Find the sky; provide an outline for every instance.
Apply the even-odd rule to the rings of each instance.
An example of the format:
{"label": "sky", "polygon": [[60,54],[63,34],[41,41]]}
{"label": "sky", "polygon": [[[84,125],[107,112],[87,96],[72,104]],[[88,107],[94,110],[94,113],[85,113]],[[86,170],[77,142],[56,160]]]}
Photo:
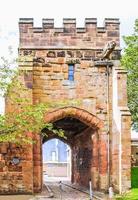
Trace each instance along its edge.
{"label": "sky", "polygon": [[[19,18],[34,18],[34,25],[40,27],[41,27],[42,23],[42,18],[54,18],[56,28],[57,27],[62,27],[62,18],[76,18],[78,28],[79,27],[83,27],[85,18],[97,18],[98,22],[98,26],[103,26],[104,18],[119,18],[121,23],[120,25],[120,29],[121,49],[124,45],[122,38],[123,35],[129,35],[133,33],[134,22],[137,17],[138,19],[138,0],[128,0],[124,1],[118,0],[110,1],[112,0],[1,0],[0,5],[1,9],[0,10],[0,56],[8,56],[8,46],[12,46],[15,56],[17,56],[18,42],[19,41],[18,24]],[[0,112],[3,112],[4,106],[3,100],[0,98]]]}
{"label": "sky", "polygon": [[[19,18],[24,18],[29,17],[34,18],[34,26],[41,26],[42,22],[42,18],[55,18],[55,26],[60,27],[62,26],[62,19],[67,17],[76,18],[77,22],[77,26],[84,26],[84,19],[93,17],[98,19],[98,26],[102,26],[104,18],[120,18],[121,26],[120,24],[121,36],[122,39],[122,35],[128,35],[132,33],[135,19],[138,18],[138,0],[129,0],[125,1],[117,0],[112,1],[110,0],[55,0],[1,0],[0,19],[0,56],[7,55],[7,49],[10,44],[13,48],[15,53],[17,54],[18,40],[19,36],[18,35],[18,24]],[[124,45],[121,38],[121,46],[123,47]]]}

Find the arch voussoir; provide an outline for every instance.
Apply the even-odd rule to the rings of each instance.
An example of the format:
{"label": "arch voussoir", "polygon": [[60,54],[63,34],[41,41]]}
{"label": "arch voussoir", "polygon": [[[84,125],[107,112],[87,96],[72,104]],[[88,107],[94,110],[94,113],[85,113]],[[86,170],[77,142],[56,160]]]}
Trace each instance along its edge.
{"label": "arch voussoir", "polygon": [[49,123],[50,122],[54,122],[58,120],[62,119],[66,117],[73,117],[78,119],[89,126],[95,129],[95,128],[99,128],[98,129],[102,127],[103,125],[103,121],[94,115],[83,109],[78,108],[70,106],[71,107],[65,107],[57,109],[45,114],[44,118],[45,122]]}

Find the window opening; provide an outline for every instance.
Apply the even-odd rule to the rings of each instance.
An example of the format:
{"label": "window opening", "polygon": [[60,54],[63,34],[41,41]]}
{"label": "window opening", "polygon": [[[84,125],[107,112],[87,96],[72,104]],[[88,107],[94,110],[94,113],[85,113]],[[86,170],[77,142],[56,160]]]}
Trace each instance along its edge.
{"label": "window opening", "polygon": [[68,80],[73,81],[74,81],[74,65],[73,64],[69,64],[68,69]]}

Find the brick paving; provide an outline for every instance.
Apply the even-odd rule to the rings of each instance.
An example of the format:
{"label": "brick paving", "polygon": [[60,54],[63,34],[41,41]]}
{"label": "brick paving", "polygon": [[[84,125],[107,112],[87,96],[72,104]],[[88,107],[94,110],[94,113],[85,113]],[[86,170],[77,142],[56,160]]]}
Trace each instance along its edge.
{"label": "brick paving", "polygon": [[61,193],[59,188],[59,184],[51,184],[50,187],[54,194],[54,197],[49,198],[49,194],[48,191],[44,190],[42,193],[42,194],[34,196],[28,195],[14,195],[4,196],[0,196],[0,200],[44,200],[48,199],[55,200],[74,200],[72,199],[81,200],[88,200],[89,198],[90,197],[86,194],[73,189],[65,186],[63,186],[62,193]]}
{"label": "brick paving", "polygon": [[53,185],[50,186],[52,190],[54,193],[54,199],[57,200],[61,200],[59,199],[66,200],[71,200],[75,199],[80,200],[87,200],[89,199],[89,195],[73,189],[63,185],[62,188],[62,193],[60,189],[59,190],[59,185],[57,184]]}
{"label": "brick paving", "polygon": [[[77,190],[71,188],[64,185],[62,187],[62,193],[61,190],[59,188],[59,184],[57,183],[49,183],[48,185],[54,196],[52,197],[48,196],[52,193],[49,193],[45,186],[44,189],[42,193],[38,195],[10,195],[0,196],[0,200],[47,200],[45,199],[54,200],[88,200],[90,199],[88,194],[81,192]],[[109,198],[105,197],[100,199],[104,200],[106,200]],[[93,198],[93,200],[96,200],[96,198]]]}

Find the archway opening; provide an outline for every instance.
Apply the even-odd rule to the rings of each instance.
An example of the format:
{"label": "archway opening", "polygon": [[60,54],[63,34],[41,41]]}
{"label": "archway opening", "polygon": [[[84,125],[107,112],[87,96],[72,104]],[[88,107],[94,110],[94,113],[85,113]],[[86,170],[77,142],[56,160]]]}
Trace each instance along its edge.
{"label": "archway opening", "polygon": [[53,139],[51,139],[43,143],[42,148],[43,167],[43,183],[49,182],[64,181],[71,181],[71,149],[69,145],[59,139],[55,138]]}
{"label": "archway opening", "polygon": [[[71,158],[69,158],[70,162],[69,164],[71,167],[70,177],[71,183],[73,183],[84,187],[88,187],[89,183],[89,179],[91,179],[92,159],[92,136],[95,132],[96,130],[74,117],[68,116],[53,122],[53,124],[55,129],[60,129],[64,130],[64,133],[65,137],[63,138],[56,136],[53,132],[46,130],[48,129],[43,129],[42,131],[47,133],[47,136],[43,138],[43,162],[45,162],[45,156],[50,157],[48,156],[50,148],[51,149],[53,149],[53,144],[51,143],[54,143],[54,148],[56,149],[57,144],[61,144],[68,145],[71,149]],[[61,177],[60,171],[59,173],[55,165],[51,164],[51,172],[46,171],[46,170],[43,163],[44,177],[44,181],[51,180],[49,176],[53,177],[53,180],[56,180],[56,177],[60,177],[57,180],[63,179]],[[51,158],[48,160],[57,160],[58,154],[58,153],[54,152],[57,150],[52,150],[54,151],[50,153]],[[59,156],[63,157],[64,155],[64,149]],[[49,164],[49,169],[50,167],[50,162]],[[48,168],[47,166],[47,170],[49,170]],[[51,174],[49,173],[53,173],[53,175]]]}
{"label": "archway opening", "polygon": [[[33,152],[34,152],[34,191],[38,192],[42,190],[43,184],[44,183],[43,178],[43,169],[42,165],[43,163],[43,159],[42,150],[43,144],[53,139],[58,139],[64,143],[70,146],[71,150],[71,183],[80,186],[84,188],[88,188],[90,178],[92,181],[93,189],[99,190],[101,186],[101,179],[103,176],[103,174],[106,179],[107,167],[107,159],[106,142],[106,138],[100,134],[100,130],[103,126],[103,122],[98,118],[85,110],[73,107],[66,107],[50,112],[44,116],[47,123],[52,122],[54,126],[54,128],[59,129],[63,129],[65,134],[64,138],[54,134],[54,132],[50,131],[45,128],[41,131],[46,133],[47,136],[40,136],[40,140],[35,144]],[[55,153],[51,153],[53,161],[56,157]],[[47,176],[47,172],[45,171],[46,176],[45,177],[45,181],[48,180]]]}

